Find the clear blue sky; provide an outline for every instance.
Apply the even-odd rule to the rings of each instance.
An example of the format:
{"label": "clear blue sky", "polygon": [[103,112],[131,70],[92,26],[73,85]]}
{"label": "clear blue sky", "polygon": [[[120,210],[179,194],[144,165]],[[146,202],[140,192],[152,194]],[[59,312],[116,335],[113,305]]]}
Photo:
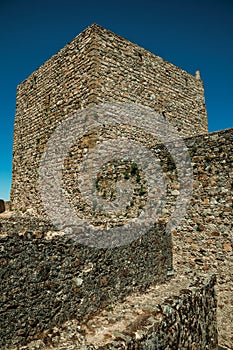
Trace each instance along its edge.
{"label": "clear blue sky", "polygon": [[22,1],[0,0],[0,41],[1,45],[0,66],[0,148],[1,152],[0,165],[0,198],[9,199],[11,180],[13,130],[16,98],[16,88],[19,83],[84,29],[92,23],[97,23],[153,52],[192,74],[197,70],[201,70],[201,76],[205,86],[205,93],[209,123],[209,131],[215,131],[232,127],[233,122],[232,111],[233,83],[233,0],[115,0],[101,1],[58,0]]}

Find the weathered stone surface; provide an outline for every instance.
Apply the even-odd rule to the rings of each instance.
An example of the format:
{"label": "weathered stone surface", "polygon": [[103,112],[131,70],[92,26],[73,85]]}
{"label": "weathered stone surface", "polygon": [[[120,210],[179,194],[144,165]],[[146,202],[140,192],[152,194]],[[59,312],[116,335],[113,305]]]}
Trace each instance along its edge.
{"label": "weathered stone surface", "polygon": [[[104,306],[122,299],[129,294],[135,291],[145,291],[148,286],[155,283],[160,283],[167,279],[167,273],[171,266],[171,238],[164,230],[164,225],[160,224],[156,226],[139,239],[126,246],[110,249],[104,249],[92,248],[81,245],[75,241],[56,232],[56,237],[50,237],[49,232],[45,232],[45,223],[41,223],[41,237],[38,226],[36,231],[30,231],[26,229],[35,226],[35,222],[30,223],[26,221],[26,225],[23,231],[15,231],[23,224],[1,218],[1,259],[0,273],[2,277],[1,286],[1,297],[0,342],[1,346],[9,344],[22,342],[47,328],[60,324],[72,318],[83,320]],[[12,230],[8,229],[12,223]]]}
{"label": "weathered stone surface", "polygon": [[4,200],[0,199],[0,213],[3,213],[5,210],[5,204]]}
{"label": "weathered stone surface", "polygon": [[[20,346],[16,349],[23,350],[46,349],[67,350],[76,349],[80,350],[147,349],[161,349],[178,350],[192,349],[201,350],[206,349],[217,350],[217,327],[216,313],[215,276],[208,278],[193,278],[192,285],[187,277],[180,275],[162,285],[148,288],[147,293],[134,294],[128,297],[122,303],[109,304],[99,312],[84,322],[80,322],[76,319],[66,322],[60,326],[49,329],[34,337],[32,341],[24,346]],[[15,349],[11,346],[10,350]]]}
{"label": "weathered stone surface", "polygon": [[[126,101],[144,105],[164,114],[167,120],[177,127],[181,135],[185,137],[207,133],[207,121],[203,85],[201,81],[170,63],[121,37],[97,25],[91,25],[19,85],[17,91],[17,104],[15,121],[13,171],[11,198],[13,208],[23,210],[30,207],[41,207],[38,189],[38,173],[39,161],[51,134],[59,124],[75,111],[101,102]],[[131,130],[132,135],[135,130]]]}
{"label": "weathered stone surface", "polygon": [[[3,335],[3,339],[15,339],[15,343],[25,340],[27,334],[36,334],[37,330],[70,318],[70,304],[68,300],[72,291],[87,293],[85,278],[75,275],[71,276],[68,270],[69,262],[64,258],[67,280],[62,277],[60,270],[48,279],[46,287],[38,285],[39,281],[31,281],[34,275],[31,268],[35,262],[35,254],[43,256],[45,250],[38,252],[36,242],[40,240],[43,247],[48,246],[43,242],[54,242],[54,249],[60,245],[61,255],[69,250],[59,233],[46,220],[38,190],[38,166],[47,141],[55,128],[75,110],[81,109],[98,103],[115,101],[140,103],[162,113],[169,122],[177,127],[189,150],[193,168],[193,195],[185,217],[173,234],[174,240],[173,248],[175,273],[178,277],[183,274],[192,279],[194,274],[209,276],[216,273],[218,277],[217,289],[218,295],[218,329],[220,345],[233,349],[232,295],[233,285],[232,274],[233,264],[232,199],[233,129],[207,134],[207,122],[203,87],[199,73],[194,77],[171,64],[122,38],[96,25],[92,25],[61,50],[29,77],[18,87],[14,142],[13,177],[11,197],[13,208],[27,214],[19,217],[13,213],[9,219],[0,219],[0,232],[4,240],[2,264],[6,291],[12,283],[15,287],[8,293],[3,295],[2,304],[6,312],[5,329],[8,318],[10,320],[9,327],[16,327]],[[134,202],[120,215],[94,215],[89,206],[84,203],[77,189],[76,175],[78,162],[103,139],[112,139],[119,135],[141,143],[158,157],[165,176],[167,189],[166,202],[158,222],[165,223],[169,221],[170,213],[174,210],[176,198],[180,189],[175,165],[165,148],[149,135],[129,125],[116,127],[105,127],[94,130],[80,140],[71,150],[64,164],[64,186],[67,202],[74,207],[78,214],[89,220],[94,224],[106,227],[122,224],[137,216],[147,199],[146,187],[143,182],[143,169],[131,171],[131,163],[118,164],[113,162],[102,169],[96,184],[99,195],[108,200],[114,199],[116,182],[123,179],[131,182],[136,186]],[[212,327],[214,335],[214,326],[211,324],[198,327],[204,331],[197,335],[202,345],[190,344],[191,334],[178,348],[205,349],[204,342],[214,349],[215,343],[210,341],[209,332],[205,339],[206,326]],[[100,291],[114,285],[105,267],[105,272],[93,278]],[[111,349],[124,348],[126,342],[130,342],[129,335],[116,329]],[[85,265],[85,271],[90,271],[95,254],[84,264],[78,253],[75,260],[68,255],[74,265],[75,273]],[[145,343],[140,327],[136,327],[133,348],[152,347],[151,343]],[[25,305],[40,310],[39,315],[40,321],[31,320],[21,308],[19,300]],[[23,291],[33,293],[27,302],[22,294],[20,268],[31,283],[27,291],[27,280]],[[20,247],[27,247],[32,254],[32,265],[16,260],[25,256]],[[43,258],[35,268],[45,266],[38,279],[48,273],[46,262],[50,261],[50,256]],[[90,304],[81,307],[97,310],[102,301],[97,298]],[[43,340],[33,340],[31,349],[44,347]],[[124,286],[123,294],[134,289],[129,277],[129,286]],[[153,282],[150,275],[141,282],[144,286]],[[167,329],[167,319],[161,324],[168,334],[167,340],[171,334]],[[86,346],[82,336],[80,342],[75,345],[71,342],[70,346]],[[4,255],[4,244],[14,257]],[[13,318],[16,305],[21,316]],[[21,326],[17,320],[22,316],[26,321]],[[181,311],[179,319],[189,322]],[[195,315],[195,321],[199,311],[208,313],[204,305],[204,312],[201,308]],[[52,266],[63,265],[59,259]],[[43,324],[42,319],[48,310],[48,316]],[[158,267],[155,282],[161,272]],[[126,271],[124,270],[122,281],[124,285]],[[46,333],[47,345],[51,336]],[[27,218],[28,214],[41,217]],[[174,332],[174,338],[179,341],[176,336],[178,327]],[[141,262],[147,267],[148,260]],[[210,292],[204,302],[209,305],[208,296]],[[173,343],[169,343],[169,348],[173,349]],[[81,303],[82,295],[76,301]],[[139,316],[145,316],[142,309]],[[155,251],[155,263],[158,255]],[[198,293],[202,296],[203,288]],[[90,345],[90,350],[97,347]],[[36,299],[37,292],[41,297]],[[56,286],[60,293],[56,294]]]}

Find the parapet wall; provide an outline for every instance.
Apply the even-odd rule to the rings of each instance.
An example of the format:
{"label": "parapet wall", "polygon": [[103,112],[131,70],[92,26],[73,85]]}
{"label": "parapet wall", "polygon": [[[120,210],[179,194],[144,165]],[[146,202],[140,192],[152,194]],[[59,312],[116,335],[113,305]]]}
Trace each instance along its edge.
{"label": "parapet wall", "polygon": [[[147,289],[146,293],[134,294],[119,303],[110,303],[94,315],[81,322],[76,318],[24,339],[26,345],[17,345],[17,350],[51,349],[60,350],[96,350],[129,349],[133,350],[146,349],[154,349],[185,350],[190,349],[201,350],[205,349],[218,350],[218,341],[216,311],[217,302],[215,288],[216,277],[206,278],[193,276],[192,281],[181,274],[165,284],[160,285],[159,288],[153,287]],[[7,347],[3,350],[16,350],[15,346]]]}
{"label": "parapet wall", "polygon": [[[180,276],[160,287],[160,292],[153,287],[148,290],[146,294],[131,297],[125,300],[120,306],[118,303],[108,317],[104,311],[100,313],[97,317],[89,320],[89,325],[96,326],[96,331],[86,330],[86,335],[83,342],[88,350],[95,349],[101,350],[120,349],[138,350],[141,349],[159,349],[180,350],[193,349],[200,350],[205,349],[214,350],[218,349],[218,344],[216,314],[216,304],[215,284],[216,280],[215,275],[208,279],[199,278],[199,281],[194,279],[191,283],[188,279],[184,282],[183,276]],[[112,318],[112,325],[106,321]],[[96,324],[96,321],[102,321],[102,324]],[[124,310],[125,315],[119,311]],[[61,346],[65,344],[61,342]]]}
{"label": "parapet wall", "polygon": [[27,220],[17,226],[13,220],[1,219],[1,274],[2,278],[1,287],[1,318],[0,332],[1,346],[25,342],[26,340],[50,327],[60,324],[72,318],[76,318],[80,321],[86,318],[101,308],[115,302],[136,291],[145,291],[149,285],[165,281],[168,277],[168,270],[172,269],[171,262],[172,250],[171,238],[164,230],[163,225],[157,225],[145,235],[126,246],[110,249],[98,249],[81,245],[74,239],[70,239],[58,232],[50,232],[46,230],[46,224],[42,222],[40,228],[37,222]]}

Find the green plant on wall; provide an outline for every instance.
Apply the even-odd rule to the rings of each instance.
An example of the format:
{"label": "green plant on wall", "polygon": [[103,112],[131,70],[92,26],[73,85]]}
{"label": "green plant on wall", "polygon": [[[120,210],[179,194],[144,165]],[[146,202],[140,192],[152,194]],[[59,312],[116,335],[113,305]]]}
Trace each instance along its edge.
{"label": "green plant on wall", "polygon": [[101,190],[100,189],[99,180],[97,179],[95,179],[95,186],[97,191]]}
{"label": "green plant on wall", "polygon": [[139,195],[142,196],[147,193],[146,192],[146,191],[143,186],[141,186],[139,191]]}
{"label": "green plant on wall", "polygon": [[133,176],[138,174],[139,172],[138,166],[137,163],[133,162],[131,165],[131,175]]}
{"label": "green plant on wall", "polygon": [[168,170],[172,170],[176,169],[176,166],[172,156],[169,154],[168,153],[167,160],[167,166]]}

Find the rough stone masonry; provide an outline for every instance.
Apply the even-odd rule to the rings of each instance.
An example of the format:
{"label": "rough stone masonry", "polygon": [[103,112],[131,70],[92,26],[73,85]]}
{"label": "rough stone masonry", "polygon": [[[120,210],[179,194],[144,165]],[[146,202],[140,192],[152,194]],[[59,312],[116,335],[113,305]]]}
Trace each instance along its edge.
{"label": "rough stone masonry", "polygon": [[[233,349],[232,294],[233,283],[232,272],[232,157],[233,129],[208,134],[208,128],[203,85],[199,75],[193,76],[140,47],[95,24],[85,30],[18,86],[15,123],[11,207],[14,211],[9,216],[0,218],[0,230],[2,243],[1,272],[4,279],[4,288],[1,298],[3,314],[2,332],[3,348],[16,347],[24,349],[44,348],[61,340],[61,347],[70,348],[80,347],[94,349],[122,348],[135,349],[145,348],[184,349],[217,349],[215,278],[211,275],[217,274],[219,344]],[[167,279],[167,271],[172,268],[171,239],[164,238],[162,226],[158,231],[156,239],[160,239],[161,251],[153,250],[153,236],[144,237],[143,244],[134,243],[138,253],[134,263],[127,265],[129,250],[118,267],[114,257],[121,256],[121,250],[115,255],[108,251],[101,257],[62,238],[51,223],[47,222],[38,190],[38,166],[47,142],[58,125],[76,110],[104,102],[116,101],[141,104],[161,113],[179,132],[188,148],[193,168],[193,195],[185,217],[173,234],[173,251],[175,279]],[[132,181],[136,187],[134,200],[120,218],[94,215],[89,206],[82,202],[75,177],[77,161],[104,139],[114,139],[117,134],[141,142],[158,157],[166,179],[167,194],[166,203],[159,219],[160,224],[168,221],[179,192],[179,184],[175,164],[165,148],[149,135],[129,125],[123,125],[118,127],[105,127],[93,130],[72,147],[65,161],[64,174],[64,186],[67,201],[73,206],[79,215],[89,218],[93,216],[93,224],[114,225],[123,224],[138,215],[147,198],[142,170],[129,163],[112,163],[103,168],[96,185],[100,196],[110,201],[114,196],[114,182],[121,179]],[[62,337],[70,337],[68,330],[64,336],[65,321],[71,320],[76,326],[77,344],[73,333],[68,342],[63,344]],[[140,292],[139,297],[149,302],[143,305],[133,296],[122,304],[121,298],[134,292]],[[93,305],[81,301],[87,297],[91,289]],[[105,333],[100,324],[96,324],[95,317],[103,322],[108,329]],[[121,322],[121,334],[113,329],[120,324],[114,322]],[[147,288],[154,283],[158,284],[151,293]],[[81,322],[82,315],[86,312],[88,320]],[[98,331],[104,333],[104,339],[98,339]],[[114,307],[118,310],[115,317],[110,310]],[[139,275],[143,278],[136,278],[135,265]],[[113,297],[115,306],[109,305]],[[152,279],[154,268],[157,272]]]}
{"label": "rough stone masonry", "polygon": [[77,110],[95,104],[114,101],[139,103],[162,113],[168,121],[175,125],[182,136],[186,137],[207,133],[207,118],[205,105],[203,84],[201,80],[187,73],[161,58],[97,25],[91,25],[55,55],[46,62],[18,86],[14,132],[13,166],[11,198],[12,208],[17,209],[33,208],[37,209],[41,207],[38,191],[38,169],[41,156],[52,133],[60,123]]}

